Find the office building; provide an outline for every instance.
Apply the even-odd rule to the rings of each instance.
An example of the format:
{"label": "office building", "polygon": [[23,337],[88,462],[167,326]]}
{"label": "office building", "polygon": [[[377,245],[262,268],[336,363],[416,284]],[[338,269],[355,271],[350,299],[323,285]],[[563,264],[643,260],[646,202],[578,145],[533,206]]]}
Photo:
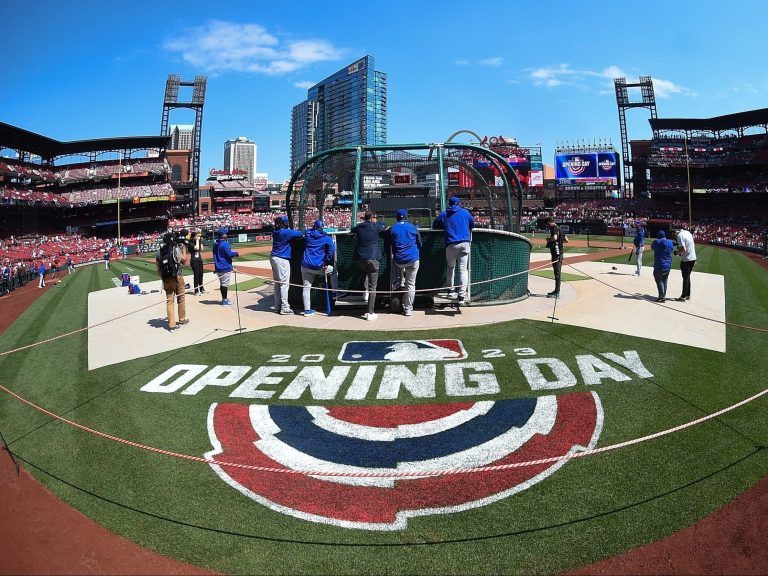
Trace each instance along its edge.
{"label": "office building", "polygon": [[257,158],[257,145],[252,141],[242,136],[236,139],[226,141],[224,149],[224,164],[223,168],[231,174],[241,174],[244,172],[248,180],[252,180],[256,174]]}
{"label": "office building", "polygon": [[173,150],[192,150],[193,142],[193,135],[194,125],[171,125],[170,128],[171,143],[168,149]]}
{"label": "office building", "polygon": [[385,73],[374,70],[374,60],[372,56],[366,56],[308,89],[307,99],[293,108],[291,127],[291,174],[309,157],[326,150],[342,146],[387,144],[387,77]]}

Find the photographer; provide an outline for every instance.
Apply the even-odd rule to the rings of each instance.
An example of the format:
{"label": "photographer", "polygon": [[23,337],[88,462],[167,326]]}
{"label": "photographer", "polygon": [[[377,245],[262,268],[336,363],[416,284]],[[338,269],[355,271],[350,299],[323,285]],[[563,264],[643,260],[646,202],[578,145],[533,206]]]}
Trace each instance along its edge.
{"label": "photographer", "polygon": [[[179,234],[168,232],[163,237],[163,243],[156,256],[157,269],[161,277],[167,300],[166,304],[168,324],[168,329],[172,332],[190,321],[186,318],[185,295],[185,283],[182,274],[182,270],[187,258],[186,245],[186,231]],[[178,325],[176,321],[176,312],[174,304],[175,299],[178,304]]]}
{"label": "photographer", "polygon": [[550,251],[555,283],[555,289],[547,294],[547,298],[558,298],[561,285],[561,274],[563,259],[563,244],[565,240],[561,232],[560,227],[555,223],[554,218],[550,217],[546,219],[546,224],[550,231],[550,235],[547,239],[546,244]]}
{"label": "photographer", "polygon": [[206,292],[203,285],[203,257],[202,259],[203,245],[201,235],[196,230],[191,233],[188,245],[188,252],[190,256],[190,263],[193,274],[193,283],[194,295],[202,294]]}

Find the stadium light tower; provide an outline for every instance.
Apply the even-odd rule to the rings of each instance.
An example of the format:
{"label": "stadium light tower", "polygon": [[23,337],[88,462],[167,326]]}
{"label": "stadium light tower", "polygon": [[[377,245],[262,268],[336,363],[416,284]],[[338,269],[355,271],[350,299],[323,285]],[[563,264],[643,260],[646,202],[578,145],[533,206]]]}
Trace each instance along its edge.
{"label": "stadium light tower", "polygon": [[[629,197],[630,187],[632,183],[631,167],[632,163],[629,154],[629,145],[626,121],[626,110],[632,108],[646,108],[650,110],[651,118],[656,119],[657,115],[655,98],[652,79],[650,76],[640,76],[638,82],[627,83],[626,78],[615,78],[614,81],[620,126],[624,184],[624,198]],[[637,88],[641,88],[641,101],[632,101],[629,96],[628,88]]]}
{"label": "stadium light tower", "polygon": [[[161,134],[166,137],[169,133],[169,117],[171,109],[186,108],[195,110],[195,120],[192,138],[192,146],[190,162],[190,177],[192,181],[192,203],[193,211],[197,212],[199,197],[199,173],[202,120],[207,80],[207,76],[197,75],[193,82],[181,80],[181,76],[177,74],[170,74],[167,79],[165,91],[161,127]],[[179,90],[181,86],[193,88],[191,101],[185,102],[179,102]]]}

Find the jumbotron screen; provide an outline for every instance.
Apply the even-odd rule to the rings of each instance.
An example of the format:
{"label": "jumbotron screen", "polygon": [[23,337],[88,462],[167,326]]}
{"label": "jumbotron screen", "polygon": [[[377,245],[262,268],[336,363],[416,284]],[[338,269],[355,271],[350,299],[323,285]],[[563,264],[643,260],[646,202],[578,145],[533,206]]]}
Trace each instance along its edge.
{"label": "jumbotron screen", "polygon": [[556,177],[559,184],[598,183],[604,183],[618,185],[618,154],[614,152],[581,152],[577,153],[559,154],[555,156]]}
{"label": "jumbotron screen", "polygon": [[[510,168],[514,170],[522,185],[526,187],[544,187],[543,167],[540,147],[527,148],[521,147],[512,148],[508,147],[495,147],[491,144],[490,149],[502,156],[506,161]],[[493,173],[495,186],[501,186],[501,178],[488,158],[479,156],[473,160],[473,166],[482,172],[483,169],[489,170]]]}

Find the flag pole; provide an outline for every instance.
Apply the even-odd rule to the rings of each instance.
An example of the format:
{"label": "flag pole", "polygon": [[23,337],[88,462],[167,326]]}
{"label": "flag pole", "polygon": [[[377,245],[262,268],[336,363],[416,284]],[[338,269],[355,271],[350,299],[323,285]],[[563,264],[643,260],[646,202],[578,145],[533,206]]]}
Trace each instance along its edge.
{"label": "flag pole", "polygon": [[692,222],[691,189],[690,169],[687,136],[687,132],[685,132],[684,137],[685,147],[686,167],[687,175],[688,209],[688,224],[690,228]]}
{"label": "flag pole", "polygon": [[123,155],[121,150],[119,157],[118,174],[117,208],[117,229],[118,247],[121,242],[121,230],[120,209],[121,183],[122,161],[122,157]]}

